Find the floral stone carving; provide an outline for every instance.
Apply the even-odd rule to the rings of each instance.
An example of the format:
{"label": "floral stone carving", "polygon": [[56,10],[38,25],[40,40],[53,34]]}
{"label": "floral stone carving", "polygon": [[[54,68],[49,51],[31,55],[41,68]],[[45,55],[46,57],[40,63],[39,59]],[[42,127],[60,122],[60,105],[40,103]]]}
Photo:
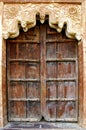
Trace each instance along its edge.
{"label": "floral stone carving", "polygon": [[27,3],[25,4],[5,4],[4,7],[3,24],[3,35],[4,39],[13,38],[18,36],[19,34],[19,29],[21,25],[22,27],[25,32],[29,29],[35,26],[36,24],[36,15],[39,15],[40,19],[40,22],[43,24],[45,20],[45,16],[48,15],[49,17],[49,25],[50,27],[55,29],[59,32],[61,32],[65,24],[66,26],[65,32],[67,37],[72,38],[76,38],[77,40],[81,40],[81,36],[82,32],[81,27],[81,5],[71,4],[61,4],[57,3],[47,4],[37,4]]}

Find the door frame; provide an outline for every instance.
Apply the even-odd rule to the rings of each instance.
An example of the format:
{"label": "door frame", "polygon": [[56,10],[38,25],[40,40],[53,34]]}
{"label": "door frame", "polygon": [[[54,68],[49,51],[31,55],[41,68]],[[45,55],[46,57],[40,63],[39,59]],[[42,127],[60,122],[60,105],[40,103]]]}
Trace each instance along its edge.
{"label": "door frame", "polygon": [[[78,59],[79,57],[78,62],[78,68],[79,66],[78,73],[79,76],[78,77],[79,88],[78,86],[79,92],[79,111],[78,122],[81,126],[81,120],[83,115],[82,114],[83,110],[82,112],[82,105],[83,101],[82,103],[83,93],[83,86],[82,88],[83,80],[83,56],[82,52],[83,54],[82,49],[82,44],[81,42],[78,46]],[[8,123],[7,116],[7,87],[6,82],[7,84],[6,77],[6,72],[7,74],[6,69],[6,42],[4,39],[3,44],[3,50],[4,48],[3,58],[2,73],[2,84],[4,87],[2,91],[3,91],[4,99],[5,103],[4,104],[4,110],[6,114],[5,118],[4,116],[5,122],[3,123],[7,124]]]}
{"label": "door frame", "polygon": [[[86,127],[86,107],[85,103],[86,99],[86,67],[85,69],[86,64],[85,59],[86,55],[85,50],[86,52],[86,44],[85,46],[86,38],[86,33],[83,33],[86,32],[86,25],[84,21],[84,20],[86,21],[85,17],[85,13],[83,13],[82,16],[82,25],[83,31],[82,41],[80,41],[78,42],[78,46],[79,62],[79,120],[78,124],[79,124],[84,127]],[[0,55],[0,75],[1,73],[0,79],[1,83],[0,81],[0,96],[1,96],[0,100],[1,104],[0,109],[1,107],[0,112],[0,126],[2,127],[8,123],[7,118],[7,107],[6,94],[7,96],[6,87],[6,40],[4,40],[2,36],[1,34],[0,41],[1,42],[0,47],[1,52]],[[2,10],[0,16],[1,16],[0,21],[0,31],[2,35],[2,29],[3,23],[2,25],[3,7],[4,3],[2,2],[0,2],[0,6]],[[77,0],[73,3],[81,4],[82,8],[82,12],[83,11],[85,10],[86,2],[83,0],[77,1]],[[69,2],[67,1],[65,2],[70,3],[72,2],[71,0]],[[63,0],[63,4],[64,4],[64,0]]]}

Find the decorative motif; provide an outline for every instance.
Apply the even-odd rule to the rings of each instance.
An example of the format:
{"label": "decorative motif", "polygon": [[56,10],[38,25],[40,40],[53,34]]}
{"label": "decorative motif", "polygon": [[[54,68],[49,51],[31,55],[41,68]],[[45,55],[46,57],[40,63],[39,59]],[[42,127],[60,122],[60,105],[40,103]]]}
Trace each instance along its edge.
{"label": "decorative motif", "polygon": [[15,18],[18,14],[19,10],[19,6],[17,6],[17,7],[12,5],[10,8],[7,6],[5,12],[4,12],[7,19],[11,19]]}
{"label": "decorative motif", "polygon": [[35,26],[36,24],[36,15],[39,15],[40,19],[40,22],[43,24],[45,21],[46,14],[47,15],[49,16],[49,25],[50,27],[55,29],[59,32],[61,32],[64,26],[65,25],[66,25],[66,29],[65,32],[67,37],[72,38],[76,38],[77,40],[81,40],[81,36],[82,32],[81,27],[81,5],[69,4],[61,4],[57,3],[47,4],[34,4],[30,3],[26,4],[5,4],[4,7],[3,30],[3,36],[5,39],[10,38],[18,37],[19,33],[20,24],[25,32],[29,29]]}

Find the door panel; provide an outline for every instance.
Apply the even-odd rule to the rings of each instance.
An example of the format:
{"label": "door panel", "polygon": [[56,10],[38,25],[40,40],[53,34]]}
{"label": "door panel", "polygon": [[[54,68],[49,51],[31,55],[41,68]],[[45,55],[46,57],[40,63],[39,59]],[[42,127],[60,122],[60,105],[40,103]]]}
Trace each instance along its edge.
{"label": "door panel", "polygon": [[58,94],[57,92],[58,98],[75,98],[76,95],[75,90],[76,85],[74,81],[64,81],[62,82],[58,82]]}
{"label": "door panel", "polygon": [[19,37],[12,40],[11,39],[7,40],[7,78],[8,100],[8,117],[9,121],[41,121],[42,117],[47,121],[77,121],[78,111],[78,64],[77,47],[77,43],[75,40],[67,39],[64,34],[64,31],[60,34],[55,31],[55,30],[50,28],[47,23],[46,23],[42,25],[41,24],[37,22],[37,26],[31,29],[26,33],[24,33],[21,29],[21,33]]}
{"label": "door panel", "polygon": [[[31,59],[38,60],[39,62],[40,54],[40,45],[36,43],[32,44],[31,42],[30,44],[26,44],[26,59]],[[28,55],[27,56],[27,54],[28,54]]]}
{"label": "door panel", "polygon": [[56,74],[57,70],[56,72],[57,69],[56,62],[51,62],[53,61],[47,63],[47,73],[46,71],[47,75],[46,73],[47,77],[48,78],[56,78],[57,76],[57,72]]}
{"label": "door panel", "polygon": [[[45,61],[46,67],[46,92],[47,90],[46,99],[46,115],[48,115],[44,118],[48,121],[77,121],[78,109],[78,101],[77,103],[78,97],[78,74],[77,55],[77,42],[75,41],[70,40],[64,37],[62,33],[61,36],[58,34],[56,39],[56,34],[54,30],[51,30],[47,25],[46,40],[46,63]],[[55,39],[54,37],[55,35]]]}
{"label": "door panel", "polygon": [[58,43],[57,46],[57,58],[77,58],[77,55],[76,44],[74,44],[74,43],[70,41],[71,42],[66,43],[68,42],[60,43]]}
{"label": "door panel", "polygon": [[47,57],[48,58],[56,58],[56,43],[48,43],[47,42],[46,47],[47,55],[46,53]]}
{"label": "door panel", "polygon": [[27,104],[27,117],[29,121],[37,121],[41,120],[41,103],[40,105],[39,101],[28,101]]}
{"label": "door panel", "polygon": [[8,109],[9,117],[8,115],[9,121],[40,121],[41,119],[41,97],[40,88],[41,90],[40,81],[40,52],[39,33],[39,26],[36,26],[36,27],[32,29],[27,32],[27,37],[21,30],[21,35],[17,38],[14,40],[8,40],[7,45],[7,55],[8,53],[7,60],[7,72],[8,90]]}
{"label": "door panel", "polygon": [[70,118],[70,122],[72,118],[76,118],[76,106],[75,102],[71,101],[58,101],[57,114],[58,121],[59,119],[66,120],[64,119],[68,120],[67,119],[69,120]]}
{"label": "door panel", "polygon": [[37,99],[38,98],[39,100],[40,96],[40,91],[41,87],[40,89],[40,83],[38,82],[28,82],[27,85],[27,98]]}
{"label": "door panel", "polygon": [[[10,82],[9,86],[10,84],[10,94],[9,92],[10,96],[9,94],[10,98],[26,98],[26,86],[25,88],[26,84],[25,82],[17,82],[14,81]],[[20,92],[20,90],[21,90],[21,91]]]}
{"label": "door panel", "polygon": [[40,68],[39,63],[27,63],[26,66],[26,78],[27,78],[31,79],[29,78],[34,79],[39,79],[40,78],[39,75],[40,72],[39,71]]}
{"label": "door panel", "polygon": [[64,61],[62,62],[58,62],[57,65],[57,77],[60,78],[74,78],[76,75],[76,66],[75,62],[71,61],[72,62],[68,61],[69,62],[65,61],[67,62]]}
{"label": "door panel", "polygon": [[12,80],[12,78],[14,79],[23,78],[21,79],[25,78],[25,64],[21,62],[16,61],[18,62],[13,61],[15,62],[11,62],[10,65],[10,77]]}
{"label": "door panel", "polygon": [[10,104],[9,108],[10,106],[10,111],[11,115],[10,116],[11,120],[16,121],[19,119],[27,117],[26,116],[26,109],[25,105],[26,107],[26,102],[24,101],[19,101],[15,100],[17,101],[10,101],[10,102],[9,106]]}

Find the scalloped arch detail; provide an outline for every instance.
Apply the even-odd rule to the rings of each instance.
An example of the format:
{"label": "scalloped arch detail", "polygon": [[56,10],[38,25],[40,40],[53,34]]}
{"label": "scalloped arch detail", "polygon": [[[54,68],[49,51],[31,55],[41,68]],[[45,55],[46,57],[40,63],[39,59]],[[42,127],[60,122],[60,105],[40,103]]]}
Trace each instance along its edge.
{"label": "scalloped arch detail", "polygon": [[29,29],[35,26],[36,24],[36,15],[39,15],[40,19],[40,22],[43,24],[45,21],[45,16],[48,15],[49,17],[49,25],[50,27],[55,29],[59,32],[61,32],[65,24],[66,24],[66,27],[65,32],[66,36],[70,38],[74,38],[78,40],[81,40],[82,35],[81,20],[81,5],[71,4],[67,4],[53,3],[49,4],[42,3],[44,4],[38,4],[29,3],[25,4],[5,4],[4,7],[3,24],[3,37],[4,39],[13,38],[17,37],[19,34],[19,30],[21,25],[22,27],[25,32]]}

